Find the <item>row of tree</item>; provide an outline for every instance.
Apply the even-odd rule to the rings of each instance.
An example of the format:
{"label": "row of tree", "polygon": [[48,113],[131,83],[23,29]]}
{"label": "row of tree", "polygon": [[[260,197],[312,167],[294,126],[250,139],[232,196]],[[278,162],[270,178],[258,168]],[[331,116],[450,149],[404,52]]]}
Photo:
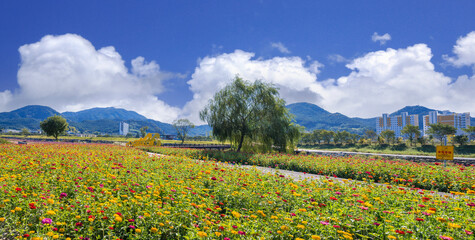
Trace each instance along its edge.
{"label": "row of tree", "polygon": [[[308,133],[303,133],[299,143],[306,144],[317,144],[324,143],[329,144],[332,142],[336,144],[353,144],[361,140],[366,139],[372,141],[376,141],[381,144],[394,144],[401,139],[396,139],[396,135],[394,131],[390,130],[384,130],[378,135],[374,130],[367,130],[363,136],[352,134],[346,131],[338,131],[336,132],[322,129],[318,129]],[[447,136],[456,134],[456,128],[452,126],[440,123],[430,124],[430,127],[428,131],[429,137],[422,137],[418,126],[406,125],[401,131],[405,138],[410,142],[411,146],[416,143],[425,144],[428,140],[437,139],[442,143],[443,143]],[[457,144],[464,145],[469,139],[467,135],[458,135],[453,137],[453,142]],[[471,126],[464,130],[469,136],[475,133],[475,126]]]}

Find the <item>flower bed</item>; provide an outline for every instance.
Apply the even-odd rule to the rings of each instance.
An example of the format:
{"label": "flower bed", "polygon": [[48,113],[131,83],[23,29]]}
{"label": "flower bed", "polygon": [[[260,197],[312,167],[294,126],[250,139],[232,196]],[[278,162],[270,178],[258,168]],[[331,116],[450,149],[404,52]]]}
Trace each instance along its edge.
{"label": "flower bed", "polygon": [[380,183],[388,183],[393,185],[425,189],[430,190],[448,192],[467,192],[475,187],[475,167],[450,164],[445,168],[439,163],[419,163],[403,160],[393,160],[355,156],[340,157],[332,156],[304,155],[278,154],[260,154],[229,152],[188,149],[179,149],[159,147],[145,148],[145,150],[167,155],[184,156],[197,159],[213,159],[218,161],[261,166],[318,174],[337,177],[367,181],[369,180]]}
{"label": "flower bed", "polygon": [[195,161],[184,156],[150,157],[145,153],[135,149],[109,145],[40,144],[34,145],[0,145],[0,239],[23,238],[34,239],[257,239],[465,239],[473,236],[475,215],[472,195],[456,198],[444,197],[425,191],[420,192],[392,186],[377,186],[363,182],[336,183],[330,180],[297,182],[278,175],[264,174],[254,169],[235,168],[215,161]]}

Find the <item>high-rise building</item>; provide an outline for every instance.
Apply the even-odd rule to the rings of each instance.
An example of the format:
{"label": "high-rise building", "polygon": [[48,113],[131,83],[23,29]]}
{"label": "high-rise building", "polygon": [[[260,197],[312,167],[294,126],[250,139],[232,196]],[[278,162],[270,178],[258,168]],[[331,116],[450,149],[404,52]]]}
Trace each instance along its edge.
{"label": "high-rise building", "polygon": [[128,124],[124,122],[120,122],[119,129],[119,135],[124,135],[124,136],[128,134],[129,132],[129,124]]}
{"label": "high-rise building", "polygon": [[427,135],[427,132],[430,127],[429,124],[441,123],[455,127],[457,130],[456,135],[466,134],[462,129],[470,127],[470,113],[457,113],[443,112],[439,115],[437,111],[432,111],[427,115],[423,116],[423,131],[424,135]]}
{"label": "high-rise building", "polygon": [[404,112],[400,114],[402,115],[392,116],[387,115],[389,114],[382,114],[382,117],[377,118],[376,121],[376,131],[378,135],[383,131],[387,130],[391,130],[395,132],[395,134],[396,138],[401,137],[406,137],[401,134],[401,130],[407,125],[419,126],[419,121],[418,116],[417,114],[411,115],[410,115],[406,112]]}

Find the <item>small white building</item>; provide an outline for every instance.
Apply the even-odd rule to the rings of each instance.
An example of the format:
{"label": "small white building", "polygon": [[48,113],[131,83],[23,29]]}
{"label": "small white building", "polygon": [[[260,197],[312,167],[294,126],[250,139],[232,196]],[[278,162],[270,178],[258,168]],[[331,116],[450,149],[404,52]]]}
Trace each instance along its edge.
{"label": "small white building", "polygon": [[124,135],[124,136],[128,134],[129,132],[129,124],[128,124],[124,122],[120,122],[119,129],[119,135]]}

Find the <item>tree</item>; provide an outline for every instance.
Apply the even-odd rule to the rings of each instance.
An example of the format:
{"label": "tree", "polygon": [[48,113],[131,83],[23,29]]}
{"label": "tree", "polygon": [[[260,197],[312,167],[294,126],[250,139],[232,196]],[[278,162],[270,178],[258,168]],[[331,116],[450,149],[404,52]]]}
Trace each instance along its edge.
{"label": "tree", "polygon": [[273,146],[277,148],[281,151],[292,145],[298,140],[300,133],[299,128],[295,125],[291,123],[292,117],[285,106],[285,102],[278,95],[278,91],[273,85],[264,83],[260,80],[250,83],[236,76],[233,82],[215,94],[208,104],[200,113],[201,120],[206,121],[210,127],[212,127],[213,134],[219,141],[229,140],[237,147],[237,151],[240,151],[245,140],[251,145],[260,144],[268,149]]}
{"label": "tree", "polygon": [[29,135],[30,133],[30,132],[27,128],[23,128],[21,131],[21,134],[25,136],[25,137]]}
{"label": "tree", "polygon": [[54,116],[48,117],[48,118],[40,123],[40,126],[43,131],[48,135],[46,136],[53,136],[57,142],[59,135],[64,134],[68,127],[68,125],[67,121],[63,117],[56,115]]}
{"label": "tree", "polygon": [[458,135],[453,138],[454,142],[460,145],[461,146],[462,146],[468,141],[468,137],[465,135]]}
{"label": "tree", "polygon": [[468,132],[469,138],[470,141],[472,137],[475,133],[475,126],[469,126],[465,129],[462,130],[465,131],[467,134]]}
{"label": "tree", "polygon": [[444,142],[444,138],[448,135],[452,135],[456,133],[456,128],[452,126],[445,124],[439,123],[435,123],[437,124],[429,124],[430,128],[428,129],[428,133],[436,138],[438,138],[442,144]]}
{"label": "tree", "polygon": [[177,137],[183,141],[181,143],[183,144],[187,135],[189,131],[190,130],[195,127],[195,125],[187,119],[178,119],[173,122],[173,126],[177,132]]}
{"label": "tree", "polygon": [[414,140],[416,140],[420,135],[419,127],[414,125],[408,124],[401,130],[401,133],[407,135],[411,144],[412,147]]}
{"label": "tree", "polygon": [[312,134],[312,138],[315,143],[320,144],[320,142],[322,139],[321,133],[322,131],[321,129],[317,129],[313,131]]}
{"label": "tree", "polygon": [[380,133],[381,138],[384,139],[385,142],[391,144],[389,143],[394,143],[395,139],[395,132],[391,130],[385,130]]}
{"label": "tree", "polygon": [[145,137],[146,133],[148,129],[148,126],[143,126],[145,127],[140,128],[140,131],[142,138]]}
{"label": "tree", "polygon": [[371,140],[371,142],[376,139],[378,135],[377,134],[374,130],[366,130],[365,132],[365,136],[366,138]]}
{"label": "tree", "polygon": [[322,139],[326,144],[330,144],[330,143],[333,138],[335,134],[333,131],[323,130],[322,129],[321,134]]}

